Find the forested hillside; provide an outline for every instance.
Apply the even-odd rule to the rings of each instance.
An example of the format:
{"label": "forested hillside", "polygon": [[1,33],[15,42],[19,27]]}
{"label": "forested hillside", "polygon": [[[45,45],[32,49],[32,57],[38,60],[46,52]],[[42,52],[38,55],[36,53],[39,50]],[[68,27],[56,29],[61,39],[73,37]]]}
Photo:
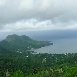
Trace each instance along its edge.
{"label": "forested hillside", "polygon": [[16,51],[26,52],[28,50],[34,49],[46,46],[54,44],[49,42],[50,41],[38,41],[34,40],[29,37],[24,35],[20,36],[19,36],[15,34],[13,35],[8,35],[6,39],[0,42],[0,52],[3,52],[1,53],[6,52],[4,53],[9,52],[18,52]]}
{"label": "forested hillside", "polygon": [[[7,73],[8,74],[11,76],[9,77],[76,77],[77,75],[77,56],[76,52],[75,54],[69,54],[71,53],[67,54],[46,54],[48,53],[42,54],[32,54],[29,52],[24,53],[20,54],[22,53],[14,53],[4,54],[0,55],[0,77],[5,77]],[[10,76],[6,76],[8,77]]]}
{"label": "forested hillside", "polygon": [[50,54],[46,53],[42,54],[35,54],[30,50],[34,48],[34,49],[39,48],[44,46],[53,45],[53,43],[51,43],[48,41],[39,41],[33,40],[27,36],[9,35],[6,39],[0,42],[0,77],[77,77],[77,53],[73,53],[69,54],[71,53],[61,54]]}

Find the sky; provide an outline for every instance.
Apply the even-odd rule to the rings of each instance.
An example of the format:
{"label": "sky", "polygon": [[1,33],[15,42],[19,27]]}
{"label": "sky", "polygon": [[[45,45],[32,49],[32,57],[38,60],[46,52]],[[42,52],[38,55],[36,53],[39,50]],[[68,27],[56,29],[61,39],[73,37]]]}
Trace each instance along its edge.
{"label": "sky", "polygon": [[7,33],[13,33],[13,32],[17,33],[29,31],[49,31],[47,30],[51,31],[60,30],[62,31],[63,30],[67,31],[65,30],[69,31],[70,30],[74,31],[75,30],[76,32],[77,28],[77,0],[0,0],[0,34]]}

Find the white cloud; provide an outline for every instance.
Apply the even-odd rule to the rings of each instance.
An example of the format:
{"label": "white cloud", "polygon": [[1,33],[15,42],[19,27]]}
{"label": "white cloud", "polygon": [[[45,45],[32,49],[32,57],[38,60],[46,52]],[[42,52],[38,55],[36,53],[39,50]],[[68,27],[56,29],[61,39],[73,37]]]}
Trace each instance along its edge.
{"label": "white cloud", "polygon": [[0,0],[0,6],[4,6],[5,5],[5,1],[4,0]]}
{"label": "white cloud", "polygon": [[33,6],[33,0],[23,0],[21,1],[20,2],[20,6],[19,4],[20,9],[25,10],[29,10],[33,9],[34,4]]}
{"label": "white cloud", "polygon": [[77,29],[77,9],[76,11],[77,7],[77,0],[0,0],[0,25],[1,23],[0,27],[0,31],[12,31],[19,30],[17,31],[23,30],[21,31],[26,30],[48,30],[52,29],[50,30],[59,29]]}
{"label": "white cloud", "polygon": [[9,24],[6,24],[0,31],[1,32],[17,32],[24,31],[22,32],[29,31],[34,31],[47,30],[68,30],[77,29],[77,22],[73,21],[69,22],[70,23],[66,23],[60,22],[54,23],[50,20],[40,21],[35,19],[31,19],[29,20],[24,20],[13,23]]}

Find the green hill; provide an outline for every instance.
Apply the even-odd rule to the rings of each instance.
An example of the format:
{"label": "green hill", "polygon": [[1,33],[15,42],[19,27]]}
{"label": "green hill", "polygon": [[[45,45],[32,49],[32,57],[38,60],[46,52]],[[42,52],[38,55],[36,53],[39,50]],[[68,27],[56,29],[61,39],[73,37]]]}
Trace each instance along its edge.
{"label": "green hill", "polygon": [[29,37],[24,35],[20,36],[19,36],[15,34],[13,35],[8,35],[6,39],[0,42],[0,52],[8,52],[6,51],[10,52],[21,51],[21,52],[32,49],[33,48],[39,48],[45,46],[51,45],[51,43],[47,41],[38,41],[34,40]]}

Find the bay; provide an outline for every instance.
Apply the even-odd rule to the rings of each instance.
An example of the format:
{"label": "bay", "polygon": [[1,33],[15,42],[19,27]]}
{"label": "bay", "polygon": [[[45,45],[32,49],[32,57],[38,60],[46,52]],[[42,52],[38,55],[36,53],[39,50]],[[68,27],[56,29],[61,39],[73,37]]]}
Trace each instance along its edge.
{"label": "bay", "polygon": [[77,53],[77,38],[73,38],[71,39],[65,39],[55,40],[51,41],[53,42],[53,45],[42,47],[38,49],[35,49],[34,52],[39,53],[48,53],[55,54],[59,54],[72,53]]}

